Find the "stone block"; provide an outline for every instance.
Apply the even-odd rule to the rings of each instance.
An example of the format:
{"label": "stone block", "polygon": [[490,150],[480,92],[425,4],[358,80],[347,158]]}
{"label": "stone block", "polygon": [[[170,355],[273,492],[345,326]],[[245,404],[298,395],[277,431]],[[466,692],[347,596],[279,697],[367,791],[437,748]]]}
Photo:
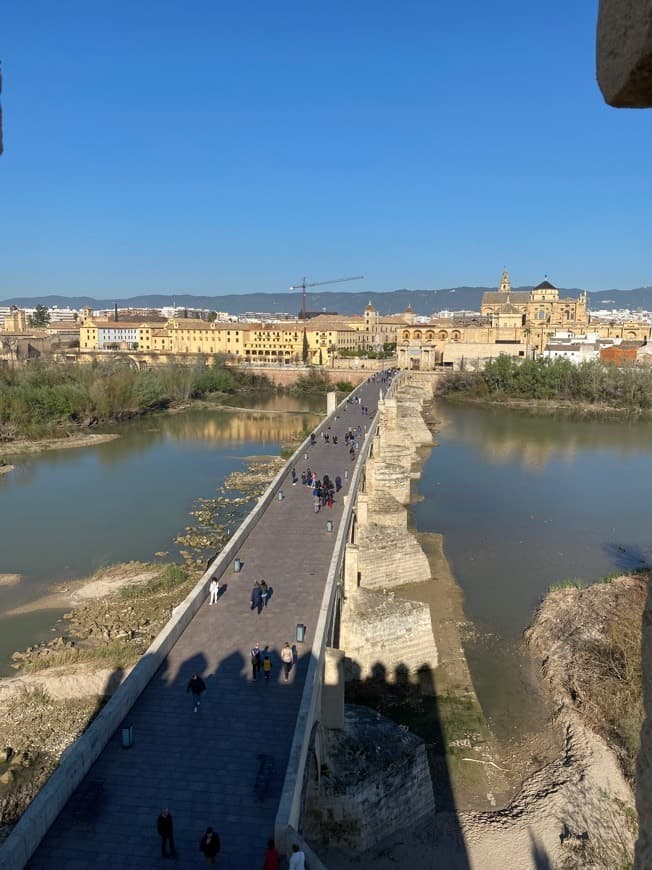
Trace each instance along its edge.
{"label": "stone block", "polygon": [[340,644],[346,655],[346,679],[365,679],[369,677],[395,682],[403,672],[414,675],[422,668],[435,668],[438,663],[438,655],[433,633],[429,607],[426,603],[410,601],[382,593],[359,589],[356,594],[347,596],[345,603],[340,633]]}
{"label": "stone block", "polygon": [[369,589],[390,589],[407,584],[423,582],[431,579],[430,565],[426,556],[415,537],[404,527],[379,524],[371,524],[358,530],[358,570],[361,574],[360,585]]}
{"label": "stone block", "polygon": [[652,107],[652,0],[600,0],[597,33],[597,77],[600,88],[607,103],[620,108],[641,108]]}
{"label": "stone block", "polygon": [[329,738],[329,750],[318,788],[314,783],[309,796],[304,829],[304,836],[356,851],[367,850],[394,832],[413,825],[420,817],[434,814],[435,806],[426,750],[422,740],[403,726],[397,725],[369,708],[346,704],[344,730]]}

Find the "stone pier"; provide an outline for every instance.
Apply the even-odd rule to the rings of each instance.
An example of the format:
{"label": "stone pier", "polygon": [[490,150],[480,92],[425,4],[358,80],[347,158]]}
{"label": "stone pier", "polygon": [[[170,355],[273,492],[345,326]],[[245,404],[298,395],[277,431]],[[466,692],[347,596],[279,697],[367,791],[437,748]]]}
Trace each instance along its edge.
{"label": "stone pier", "polygon": [[428,605],[403,599],[394,590],[404,585],[432,580],[428,558],[407,526],[407,505],[410,499],[412,471],[418,448],[432,444],[433,438],[421,415],[423,403],[432,398],[432,383],[424,379],[419,382],[409,380],[401,386],[394,398],[379,401],[380,422],[379,434],[375,437],[373,455],[367,462],[365,492],[358,495],[355,542],[347,552],[347,563],[351,563],[345,577],[345,604],[343,609],[340,645],[346,651],[347,676],[362,679],[382,671],[388,681],[396,680],[397,672],[414,674],[423,667],[435,668],[438,660]]}
{"label": "stone pier", "polygon": [[[400,586],[432,580],[429,560],[408,528],[407,513],[413,469],[419,448],[432,444],[433,438],[420,413],[424,402],[432,398],[432,383],[409,380],[402,382],[392,398],[379,401],[379,429],[373,443],[373,454],[367,459],[364,491],[358,491],[355,508],[356,521],[346,548],[343,579],[344,593],[340,626],[340,645],[346,680],[371,680],[382,692],[382,684],[421,683],[419,675],[438,666],[438,656],[428,604],[400,597]],[[310,781],[305,821],[306,836],[357,851],[368,849],[384,837],[413,823],[416,819],[435,812],[433,789],[425,744],[419,737],[368,707],[332,704],[329,696],[329,711],[323,710],[320,734],[320,774]],[[334,690],[340,679],[341,659],[333,657],[324,681],[324,693]],[[333,689],[328,690],[329,674]]]}

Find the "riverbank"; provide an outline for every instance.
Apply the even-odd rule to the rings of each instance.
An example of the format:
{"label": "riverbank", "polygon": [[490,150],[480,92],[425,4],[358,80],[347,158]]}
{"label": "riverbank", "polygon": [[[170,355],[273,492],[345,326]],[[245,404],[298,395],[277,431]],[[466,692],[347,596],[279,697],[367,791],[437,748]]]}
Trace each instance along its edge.
{"label": "riverbank", "polygon": [[[2,449],[4,456],[14,456],[32,454],[37,454],[51,450],[58,450],[94,446],[117,439],[121,435],[108,433],[73,433],[66,437],[46,438],[36,441],[25,439],[3,442]],[[14,466],[0,466],[0,473],[7,470],[13,470]]]}
{"label": "riverbank", "polygon": [[132,563],[107,569],[84,581],[53,592],[34,607],[51,607],[54,599],[61,605],[75,605],[61,622],[53,639],[13,654],[16,677],[0,679],[0,800],[0,831],[7,833],[56,767],[63,752],[85,729],[102,706],[104,699],[112,693],[169,618],[172,608],[184,598],[197,578],[174,566]]}
{"label": "riverbank", "polygon": [[561,399],[550,400],[538,399],[520,399],[511,397],[489,398],[480,398],[475,396],[458,393],[447,393],[439,397],[452,404],[476,406],[482,408],[506,408],[526,412],[534,416],[547,416],[560,414],[579,420],[603,419],[607,421],[619,420],[652,419],[652,411],[639,408],[626,408],[605,404],[597,404]]}
{"label": "riverbank", "polygon": [[488,361],[481,371],[448,371],[438,381],[438,396],[459,396],[491,402],[551,402],[556,406],[570,405],[583,409],[584,413],[592,413],[598,408],[603,413],[649,415],[652,410],[652,370],[645,366],[617,366],[604,363],[598,359],[576,363],[566,358],[549,359],[542,357],[535,359],[519,359],[501,353],[497,359]]}
{"label": "riverbank", "polygon": [[[528,646],[541,666],[542,675],[551,692],[551,720],[560,739],[556,755],[525,772],[524,780],[506,805],[491,811],[467,811],[460,802],[451,809],[440,805],[436,814],[393,836],[366,853],[353,857],[333,848],[322,854],[328,866],[334,870],[388,870],[397,866],[441,866],[471,870],[501,870],[506,867],[533,870],[553,866],[563,870],[604,869],[631,866],[637,829],[633,793],[622,768],[631,769],[632,754],[623,756],[623,746],[603,738],[618,711],[624,735],[639,727],[643,710],[635,711],[636,723],[630,723],[632,712],[623,697],[640,696],[640,685],[613,686],[622,682],[622,674],[613,667],[624,658],[613,653],[614,627],[627,619],[631,635],[626,641],[633,680],[637,681],[636,649],[640,650],[640,626],[648,576],[623,576],[582,589],[570,588],[552,591],[543,602],[527,635]],[[522,771],[513,759],[503,759],[511,779]],[[453,668],[460,679],[459,663],[464,658],[453,651]],[[445,636],[438,632],[442,665],[445,657]],[[612,671],[606,676],[588,657],[596,659]],[[453,610],[457,609],[458,590],[453,599]],[[448,768],[455,777],[455,765]]]}

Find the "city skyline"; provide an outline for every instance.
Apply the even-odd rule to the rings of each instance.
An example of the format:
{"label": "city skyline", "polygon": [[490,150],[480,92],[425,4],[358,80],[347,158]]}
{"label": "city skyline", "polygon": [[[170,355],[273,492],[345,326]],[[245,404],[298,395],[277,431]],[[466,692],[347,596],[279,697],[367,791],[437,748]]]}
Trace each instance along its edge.
{"label": "city skyline", "polygon": [[62,10],[40,3],[38,15],[14,2],[3,15],[4,153],[0,159],[0,236],[3,241],[0,298],[64,295],[108,298],[155,294],[221,295],[230,293],[285,292],[305,274],[316,281],[363,273],[367,280],[337,289],[344,292],[496,285],[503,267],[508,266],[514,287],[536,283],[547,273],[556,285],[597,291],[651,286],[652,278],[646,258],[651,227],[648,205],[652,189],[647,152],[652,126],[650,113],[618,111],[605,106],[595,80],[595,7],[569,8],[559,0],[527,12],[514,0],[491,7],[473,1],[462,18],[452,4],[436,9],[430,3],[330,5],[328,9],[298,9],[286,2],[269,9],[222,8],[200,1],[185,15],[170,3],[116,4],[100,11],[74,0]]}

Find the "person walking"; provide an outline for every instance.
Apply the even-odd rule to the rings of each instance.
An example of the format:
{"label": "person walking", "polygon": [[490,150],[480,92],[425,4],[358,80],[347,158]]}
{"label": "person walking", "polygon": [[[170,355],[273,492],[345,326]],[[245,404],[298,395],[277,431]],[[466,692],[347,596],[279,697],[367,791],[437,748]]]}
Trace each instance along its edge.
{"label": "person walking", "polygon": [[283,665],[283,669],[286,682],[289,678],[289,674],[294,660],[293,652],[288,641],[285,643],[281,651],[281,660]]}
{"label": "person walking", "polygon": [[[161,812],[157,820],[157,830],[161,840],[161,849],[163,857],[176,857],[176,852],[173,837],[173,820],[168,808],[166,807]],[[169,854],[167,850],[167,844],[169,844]]]}
{"label": "person walking", "polygon": [[263,659],[263,669],[265,682],[268,683],[270,679],[272,667],[271,659],[268,652],[267,653],[267,647]]}
{"label": "person walking", "polygon": [[219,594],[219,582],[215,576],[211,580],[209,588],[210,595],[209,606],[210,606],[217,602]]}
{"label": "person walking", "polygon": [[264,607],[266,607],[269,594],[269,588],[266,581],[262,580],[260,583],[261,600]]}
{"label": "person walking", "polygon": [[297,478],[296,468],[292,468],[292,485],[295,486],[297,485],[298,477]]}
{"label": "person walking", "polygon": [[250,651],[252,670],[253,681],[257,680],[257,675],[261,668],[262,661],[261,656],[260,646],[258,641]]}
{"label": "person walking", "polygon": [[194,706],[194,711],[197,712],[200,702],[201,694],[206,691],[206,687],[202,678],[195,673],[189,681],[187,687],[187,694],[191,692]]}
{"label": "person walking", "polygon": [[276,847],[273,839],[269,839],[268,842],[264,857],[264,861],[262,866],[262,870],[279,870],[280,864],[280,854]]}
{"label": "person walking", "polygon": [[251,610],[257,610],[260,614],[262,607],[262,596],[260,583],[256,581],[252,590],[251,595]]}
{"label": "person walking", "polygon": [[220,839],[218,835],[212,827],[208,827],[199,844],[199,849],[204,855],[207,868],[215,867],[216,857],[220,850]]}
{"label": "person walking", "polygon": [[292,852],[289,863],[289,870],[305,870],[305,853],[300,848],[298,844],[294,843],[292,846]]}

